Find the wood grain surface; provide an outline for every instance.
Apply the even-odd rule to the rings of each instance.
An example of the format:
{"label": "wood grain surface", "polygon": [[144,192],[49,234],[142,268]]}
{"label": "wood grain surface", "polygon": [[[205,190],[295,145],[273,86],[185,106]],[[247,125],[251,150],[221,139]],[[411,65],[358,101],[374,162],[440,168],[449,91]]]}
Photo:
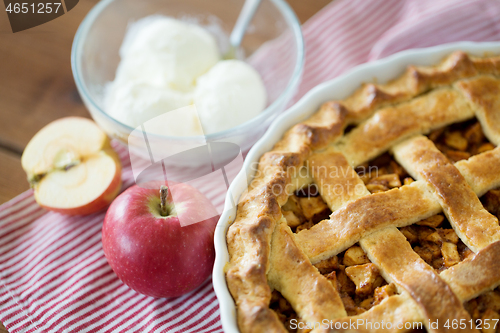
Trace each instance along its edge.
{"label": "wood grain surface", "polygon": [[[78,26],[89,10],[96,4],[99,0],[81,0],[75,8],[61,17],[40,26],[13,34],[9,25],[6,13],[0,13],[0,204],[6,202],[29,188],[25,175],[21,167],[20,158],[24,148],[34,134],[45,125],[54,120],[66,116],[77,116],[90,117],[77,92],[71,71],[70,61],[71,45]],[[305,21],[331,1],[329,0],[288,0],[301,22]],[[0,324],[0,333],[8,331]]]}

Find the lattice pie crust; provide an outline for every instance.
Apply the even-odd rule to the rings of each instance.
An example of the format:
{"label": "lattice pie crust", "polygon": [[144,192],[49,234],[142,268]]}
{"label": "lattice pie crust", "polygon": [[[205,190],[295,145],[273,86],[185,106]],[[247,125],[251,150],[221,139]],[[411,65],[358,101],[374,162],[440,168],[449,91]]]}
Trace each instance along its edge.
{"label": "lattice pie crust", "polygon": [[[464,303],[500,286],[500,229],[498,219],[484,208],[479,198],[500,185],[500,57],[474,57],[456,51],[434,67],[409,67],[401,77],[386,84],[365,84],[346,100],[327,102],[309,119],[292,127],[272,149],[261,157],[257,174],[238,204],[237,215],[227,234],[230,261],[226,268],[226,280],[237,307],[238,324],[241,332],[287,332],[278,312],[270,308],[271,298],[278,291],[290,305],[302,322],[321,322],[325,319],[340,323],[360,319],[375,322],[422,322],[428,332],[458,331],[463,332],[479,331],[474,328],[444,328],[443,323],[455,320],[470,321],[472,317],[465,309]],[[362,279],[376,271],[393,291],[372,304],[369,309],[349,317],[340,290],[329,276],[320,273],[322,265],[356,244],[360,244],[343,257],[344,265],[354,251],[365,256],[364,265],[352,265],[346,271],[356,285],[356,293],[363,293]],[[491,148],[455,163],[446,157],[426,135],[439,128],[477,118]],[[439,240],[447,267],[435,269],[416,252],[426,250],[411,246],[407,227],[443,212],[453,230],[444,231],[455,239],[452,243]],[[297,232],[291,230],[296,227],[296,215],[282,209],[294,192],[312,181],[319,190],[321,200],[332,212],[328,218]],[[373,191],[374,185],[367,185],[354,169],[387,152],[411,175],[411,180],[386,191]],[[472,254],[466,258],[455,256],[457,239],[453,231]],[[376,329],[347,328],[334,331],[380,331]],[[316,327],[312,332],[328,332],[325,327]],[[402,332],[404,328],[387,329],[383,332]],[[439,320],[439,327],[430,327],[429,323]],[[366,275],[356,276],[356,269]],[[343,171],[332,174],[331,168]]]}

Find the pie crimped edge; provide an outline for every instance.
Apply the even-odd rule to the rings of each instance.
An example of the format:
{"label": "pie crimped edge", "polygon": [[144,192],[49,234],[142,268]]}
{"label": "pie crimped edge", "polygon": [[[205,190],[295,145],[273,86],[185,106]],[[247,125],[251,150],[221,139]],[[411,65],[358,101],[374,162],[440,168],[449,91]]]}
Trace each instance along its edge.
{"label": "pie crimped edge", "polygon": [[[265,183],[282,185],[287,182],[286,176],[280,168],[284,165],[293,165],[300,164],[310,153],[312,149],[302,144],[308,141],[309,146],[313,148],[317,148],[336,137],[340,137],[341,130],[344,126],[341,122],[347,117],[351,117],[356,122],[370,117],[366,116],[374,110],[362,111],[355,114],[350,114],[340,105],[333,103],[328,103],[323,106],[323,112],[319,114],[320,119],[316,123],[309,121],[306,125],[300,124],[295,127],[295,131],[300,135],[295,135],[295,140],[291,140],[285,141],[286,149],[278,147],[281,150],[295,150],[295,153],[268,153],[260,162],[267,165],[275,173],[267,176]],[[272,230],[279,224],[280,214],[280,210],[279,206],[283,204],[287,197],[286,195],[282,196],[274,197],[267,195],[269,194],[264,186],[254,193],[256,200],[246,200],[247,204],[240,205],[240,208],[237,214],[237,220],[243,217],[247,218],[253,214],[260,214],[259,222],[251,226],[251,230],[245,232],[253,238],[244,245],[248,246],[245,251],[256,251],[257,255],[250,258],[269,258],[270,254],[269,244],[271,241]],[[361,101],[366,100],[366,96],[376,97],[371,101],[375,104],[380,103],[385,103],[389,100],[392,103],[398,103],[405,99],[410,99],[422,92],[440,85],[439,82],[444,80],[444,87],[460,78],[471,76],[475,76],[475,74],[467,73],[472,69],[467,67],[467,57],[464,58],[463,54],[457,54],[456,59],[452,60],[450,64],[455,68],[451,71],[445,69],[440,75],[436,76],[435,73],[430,73],[431,78],[427,81],[426,73],[409,73],[410,77],[418,76],[418,84],[413,86],[407,85],[416,91],[409,97],[399,93],[389,97],[383,92],[377,90],[376,86],[368,84],[361,92],[362,97]],[[272,320],[268,321],[265,313],[265,306],[260,306],[259,302],[266,302],[265,298],[259,298],[259,294],[264,295],[267,291],[268,286],[266,272],[269,275],[268,267],[257,269],[258,265],[254,265],[238,278],[241,280],[235,284],[242,283],[243,286],[254,281],[251,291],[235,292],[236,296],[241,295],[250,295],[250,309],[258,309],[257,312],[244,317],[250,318],[250,322],[246,323],[244,318],[241,322],[242,326],[251,327],[251,329],[245,331],[262,331],[263,328],[258,328],[260,322],[267,331],[272,331]],[[437,63],[439,59],[455,50],[462,50],[473,53],[480,54],[487,51],[498,53],[500,45],[492,43],[486,44],[462,43],[453,45],[443,46],[431,49],[406,52],[406,54],[393,56],[392,59],[383,60],[387,65],[398,60],[400,68],[402,63],[411,64],[416,62],[413,54],[418,54],[422,57],[427,58],[427,63]],[[218,254],[216,265],[214,269],[214,285],[218,296],[221,302],[222,319],[225,329],[232,331],[235,327],[234,315],[229,314],[227,310],[234,311],[231,307],[231,302],[227,298],[227,289],[224,291],[224,286],[220,284],[221,271],[221,260],[227,260],[227,254],[224,259],[220,254],[221,249],[217,245],[221,243],[221,238],[225,236],[226,228],[219,228],[224,230],[224,236],[219,229],[216,238],[216,247]],[[304,98],[304,100],[295,107],[296,111],[289,114],[288,118],[295,117],[301,113],[305,114],[304,110],[299,109],[304,108],[305,100],[325,100],[328,94],[327,89],[323,89],[320,94],[319,89],[316,94],[312,93]],[[248,157],[244,168],[248,169],[248,165],[252,160],[256,161],[259,156],[266,150],[263,146],[270,147],[269,132],[262,141],[258,143]],[[235,286],[234,282],[239,279],[234,277],[234,267],[239,265],[231,265],[225,269],[233,276],[228,278],[230,285],[233,281],[233,291],[245,287]],[[234,211],[228,210],[221,219],[223,223],[227,222],[231,213],[234,215]],[[417,188],[423,184],[422,183],[416,182],[414,193],[429,193]],[[435,204],[430,210],[426,207],[427,211],[439,211],[440,206]],[[460,167],[461,172],[471,171],[468,165]],[[279,134],[275,133],[274,138],[277,139],[283,135],[281,131]],[[356,161],[357,156],[348,156],[349,160]],[[260,209],[253,209],[259,201],[260,199]],[[377,67],[377,64],[370,64],[364,67]],[[372,155],[364,153],[364,158],[368,159]],[[282,117],[276,122],[284,121],[287,117]],[[238,243],[229,241],[229,247]],[[498,70],[498,64],[495,63],[494,70]],[[275,125],[269,131],[276,130],[277,125]],[[420,132],[410,133],[409,137],[419,133]],[[262,276],[266,277],[266,280],[259,280]],[[396,302],[400,299],[396,298],[390,302]],[[331,84],[332,86],[331,90],[335,89],[335,84]],[[252,206],[252,209],[246,209],[246,206]],[[371,258],[373,262],[377,262],[376,258]],[[429,205],[432,205],[433,200],[429,200]],[[253,246],[260,241],[261,245]],[[343,81],[340,77],[336,82]],[[481,188],[473,190],[480,192]],[[364,243],[370,243],[368,238]],[[390,147],[395,146],[392,141]],[[284,231],[284,238],[288,234]],[[242,303],[242,307],[249,305]],[[341,312],[338,316],[345,316]],[[379,149],[386,150],[385,146]],[[330,97],[335,94],[330,92]],[[360,147],[358,142],[355,147]],[[354,76],[360,73],[353,73]],[[312,128],[316,125],[320,125],[315,128]],[[447,286],[440,286],[441,289]],[[497,146],[499,142],[494,142]],[[356,104],[356,101],[350,105]],[[240,242],[241,245],[246,242]],[[264,309],[262,313],[258,312]],[[484,65],[480,63],[480,67]],[[234,190],[234,186],[230,190]],[[254,188],[259,187],[254,185]],[[339,206],[346,206],[342,204]]]}

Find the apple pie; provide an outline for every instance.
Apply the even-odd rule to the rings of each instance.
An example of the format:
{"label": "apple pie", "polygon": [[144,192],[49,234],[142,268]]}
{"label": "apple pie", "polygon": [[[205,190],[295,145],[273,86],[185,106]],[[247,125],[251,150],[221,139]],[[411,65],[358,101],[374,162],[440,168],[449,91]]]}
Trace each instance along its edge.
{"label": "apple pie", "polygon": [[434,67],[409,66],[402,76],[385,84],[365,84],[345,100],[325,102],[309,119],[290,128],[272,150],[262,156],[254,179],[240,199],[235,220],[229,228],[226,236],[230,259],[225,271],[227,283],[236,305],[238,326],[241,332],[468,332],[500,332],[500,225],[500,57],[476,57],[456,51]]}

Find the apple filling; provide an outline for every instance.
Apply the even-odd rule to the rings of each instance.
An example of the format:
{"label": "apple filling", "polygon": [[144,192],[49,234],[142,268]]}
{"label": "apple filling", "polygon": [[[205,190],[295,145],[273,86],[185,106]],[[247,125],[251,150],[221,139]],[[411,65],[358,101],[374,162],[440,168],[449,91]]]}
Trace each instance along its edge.
{"label": "apple filling", "polygon": [[[464,306],[476,323],[477,328],[481,328],[482,332],[494,333],[500,331],[499,325],[500,321],[500,286],[495,289],[487,292],[465,303]],[[496,189],[489,191],[480,198],[486,210],[500,219],[500,189]]]}
{"label": "apple filling", "polygon": [[435,130],[428,135],[429,139],[433,141],[438,149],[453,162],[455,162],[469,158],[474,155],[482,153],[495,148],[493,144],[488,141],[484,134],[480,123],[475,119],[473,119],[465,122],[453,124],[452,125]]}
{"label": "apple filling", "polygon": [[469,301],[464,304],[465,309],[468,311],[474,321],[476,322],[477,328],[481,328],[483,332],[493,333],[498,332],[498,327],[500,320],[500,287],[481,295],[476,298]]}
{"label": "apple filling", "polygon": [[378,269],[368,258],[366,254],[359,245],[354,245],[345,251],[328,259],[321,261],[314,265],[333,285],[340,295],[347,313],[350,316],[360,314],[368,310],[372,307],[380,303],[386,298],[396,294],[397,290],[393,284],[388,284],[380,274]]}
{"label": "apple filling", "polygon": [[292,325],[291,326],[291,321],[295,319],[295,320],[299,321],[300,320],[291,305],[281,294],[281,293],[274,289],[271,296],[270,307],[277,315],[279,319],[283,324],[288,331],[292,333],[296,333],[297,329]]}
{"label": "apple filling", "polygon": [[[377,268],[367,257],[362,248],[356,245],[339,254],[314,265],[332,284],[340,294],[345,308],[348,315],[356,315],[368,310],[386,298],[397,293],[395,286],[387,284],[380,274]],[[317,223],[329,217],[332,212],[319,194],[318,187],[313,183],[294,192],[282,208],[282,213],[291,229],[295,232],[310,228]],[[279,292],[274,290],[270,307],[276,312],[286,328],[291,332],[297,332],[289,325],[292,319],[300,320],[290,304]]]}
{"label": "apple filling", "polygon": [[[500,286],[495,289],[487,292],[465,303],[465,307],[477,324],[477,327],[482,329],[482,332],[494,333],[499,331],[500,315]],[[481,201],[486,210],[500,219],[500,189],[494,189],[496,190],[491,190],[481,197]]]}
{"label": "apple filling", "polygon": [[[400,229],[410,243],[417,254],[431,266],[440,272],[470,257],[473,253],[459,238],[444,215],[438,214],[409,226]],[[452,162],[456,162],[495,148],[486,138],[478,121],[475,119],[455,124],[435,130],[427,136],[433,141],[438,149]],[[358,174],[370,192],[375,193],[410,184],[414,181],[408,173],[387,153],[357,168]],[[500,190],[491,190],[480,199],[485,207],[489,212],[498,217],[500,213]]]}
{"label": "apple filling", "polygon": [[382,155],[369,162],[359,166],[355,169],[359,176],[363,181],[368,190],[372,193],[375,193],[387,191],[393,188],[397,188],[402,186],[411,184],[414,180],[408,174],[405,169],[398,164],[388,153]]}
{"label": "apple filling", "polygon": [[500,188],[492,190],[489,191],[480,198],[481,201],[486,210],[496,217],[500,220]]}
{"label": "apple filling", "polygon": [[[407,239],[416,253],[428,264],[439,272],[444,270],[458,263],[473,254],[459,238],[443,214],[439,214],[417,222],[416,224],[405,227],[399,229]],[[386,153],[369,162],[357,168],[358,174],[363,181],[370,192],[375,193],[387,191],[391,189],[411,184],[414,180],[408,175],[407,171],[394,160],[390,154]]]}
{"label": "apple filling", "polygon": [[451,267],[468,258],[474,254],[459,238],[443,214],[439,214],[423,220],[413,225],[401,228],[399,229],[407,239],[416,253],[428,264],[439,272]]}
{"label": "apple filling", "polygon": [[[377,268],[367,257],[364,251],[358,245],[354,245],[345,251],[328,259],[322,261],[314,265],[322,275],[324,275],[332,284],[339,294],[348,315],[352,316],[360,314],[379,304],[385,299],[398,293],[394,284],[388,284],[382,276]],[[290,304],[279,292],[275,290],[272,295],[270,306],[277,314],[279,318],[289,332],[299,332],[289,324],[292,319],[300,321],[296,313]]]}
{"label": "apple filling", "polygon": [[317,223],[329,217],[332,212],[319,194],[318,187],[313,183],[294,192],[289,198],[285,205],[282,206],[282,213],[293,232],[298,232],[302,230],[310,228]]}
{"label": "apple filling", "polygon": [[[370,262],[362,248],[357,244],[341,253],[314,265],[333,285],[339,293],[349,316],[357,315],[366,311],[391,296],[397,294],[396,286],[385,281],[374,264]],[[439,214],[400,229],[416,253],[428,264],[439,272],[445,270],[474,255],[474,254],[459,238],[444,215]],[[433,131],[428,136],[450,161],[456,162],[495,148],[486,138],[479,123],[476,119],[449,126]],[[282,208],[282,212],[292,230],[296,232],[309,228],[327,217],[332,213],[320,195],[316,185],[312,184],[296,191]],[[390,154],[386,153],[354,169],[372,194],[411,184],[414,180],[403,167],[398,164]],[[475,320],[500,319],[500,288],[467,302],[466,307]],[[291,305],[275,290],[272,297],[271,306],[290,332],[296,332],[290,328],[290,320],[295,319],[300,320]],[[500,218],[500,189],[488,191],[480,200],[490,213]]]}

